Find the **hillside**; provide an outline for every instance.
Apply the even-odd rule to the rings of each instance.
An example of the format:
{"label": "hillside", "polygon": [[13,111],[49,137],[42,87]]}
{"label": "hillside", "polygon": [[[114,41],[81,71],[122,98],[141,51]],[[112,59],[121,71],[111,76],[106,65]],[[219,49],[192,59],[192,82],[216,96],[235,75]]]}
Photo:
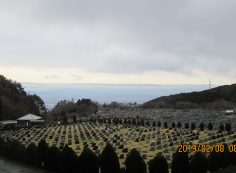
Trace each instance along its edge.
{"label": "hillside", "polygon": [[0,75],[0,120],[6,120],[13,119],[13,120],[28,113],[32,113],[38,115],[46,111],[43,100],[38,96],[36,95],[30,95],[26,93],[20,83],[15,82],[11,80],[6,79],[4,76]]}
{"label": "hillside", "polygon": [[56,119],[64,119],[65,117],[71,119],[77,117],[85,117],[91,114],[96,114],[98,108],[97,104],[92,101],[89,99],[79,99],[77,102],[65,100],[63,100],[57,103],[55,107],[48,113],[50,117],[50,115]]}
{"label": "hillside", "polygon": [[167,96],[160,97],[153,100],[147,102],[142,105],[141,107],[146,108],[177,108],[181,109],[188,108],[195,108],[216,109],[231,109],[236,108],[236,84],[231,84],[233,85],[226,85],[217,87],[212,89],[206,90],[199,92],[183,93]]}

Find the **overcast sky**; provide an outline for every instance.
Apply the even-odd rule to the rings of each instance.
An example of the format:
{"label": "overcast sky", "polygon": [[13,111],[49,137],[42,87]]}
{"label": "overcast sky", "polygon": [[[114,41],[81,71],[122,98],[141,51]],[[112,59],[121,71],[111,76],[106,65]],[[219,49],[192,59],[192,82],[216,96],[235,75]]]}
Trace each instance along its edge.
{"label": "overcast sky", "polygon": [[57,83],[123,83],[156,84],[207,84],[210,77],[213,84],[228,84],[236,82],[236,0],[83,0],[0,0],[0,73],[9,78],[22,82]]}

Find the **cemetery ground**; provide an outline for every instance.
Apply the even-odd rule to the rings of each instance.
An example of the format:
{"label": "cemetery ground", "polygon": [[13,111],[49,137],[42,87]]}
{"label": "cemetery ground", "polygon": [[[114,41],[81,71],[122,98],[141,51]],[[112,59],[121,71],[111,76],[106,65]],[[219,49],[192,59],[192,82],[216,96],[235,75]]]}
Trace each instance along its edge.
{"label": "cemetery ground", "polygon": [[[170,169],[173,153],[175,153],[180,143],[181,144],[220,144],[224,143],[229,144],[233,143],[236,139],[236,132],[219,131],[217,128],[210,130],[206,128],[199,130],[198,125],[192,130],[189,122],[189,127],[182,125],[181,127],[177,127],[177,122],[175,123],[175,127],[171,127],[170,121],[166,127],[164,122],[161,122],[161,127],[158,127],[158,122],[155,123],[151,122],[144,125],[124,124],[124,120],[120,120],[115,124],[106,120],[100,121],[93,120],[93,121],[64,125],[51,125],[39,128],[24,128],[16,130],[6,130],[1,132],[0,137],[6,140],[16,140],[27,147],[32,143],[38,144],[40,140],[45,140],[49,146],[55,146],[61,150],[66,144],[73,149],[78,156],[79,156],[85,147],[89,148],[98,156],[100,155],[107,143],[111,144],[114,147],[119,159],[121,167],[124,167],[124,163],[128,153],[134,148],[138,150],[146,164],[155,157],[157,153],[161,153],[167,160]],[[190,158],[194,153],[189,152]],[[207,156],[210,154],[206,152],[205,155]]]}

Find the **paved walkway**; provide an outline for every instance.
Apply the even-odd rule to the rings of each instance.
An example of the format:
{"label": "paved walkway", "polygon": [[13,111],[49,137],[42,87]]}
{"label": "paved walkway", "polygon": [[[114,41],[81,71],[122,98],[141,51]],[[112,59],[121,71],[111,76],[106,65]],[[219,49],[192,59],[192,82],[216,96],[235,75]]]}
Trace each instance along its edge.
{"label": "paved walkway", "polygon": [[236,166],[232,166],[230,167],[229,167],[223,170],[216,172],[217,173],[236,173]]}
{"label": "paved walkway", "polygon": [[10,160],[0,157],[0,173],[48,173],[47,171],[40,169],[36,168],[23,164]]}

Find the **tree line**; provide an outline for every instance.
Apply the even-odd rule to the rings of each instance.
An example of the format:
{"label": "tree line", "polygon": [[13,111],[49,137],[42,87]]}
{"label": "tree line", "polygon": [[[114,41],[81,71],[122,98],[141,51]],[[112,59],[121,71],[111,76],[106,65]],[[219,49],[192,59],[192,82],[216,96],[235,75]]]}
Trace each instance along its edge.
{"label": "tree line", "polygon": [[[100,156],[95,155],[95,153],[88,148],[84,148],[84,149],[79,157],[70,147],[66,146],[61,150],[54,146],[50,147],[47,144],[43,139],[36,145],[32,143],[26,147],[17,141],[11,140],[5,140],[0,137],[0,156],[2,156],[28,164],[37,167],[43,168],[54,172],[63,173],[103,173],[146,173],[147,169],[151,173],[168,173],[168,162],[162,154],[157,154],[156,157],[149,161],[147,166],[145,163],[138,150],[133,149],[129,152],[125,161],[125,168],[120,168],[119,160],[114,148],[109,144],[106,145]],[[177,150],[173,155],[171,166],[171,173],[207,173],[207,171],[214,172],[226,168],[231,165],[236,165],[236,153],[229,152],[227,145],[225,144],[225,151],[220,153],[215,151],[211,152],[207,158],[204,153],[195,153],[191,158],[187,152],[180,152]]]}
{"label": "tree line", "polygon": [[[159,122],[154,121],[151,123],[150,121],[146,121],[145,123],[144,119],[121,119],[117,118],[113,119],[111,118],[107,118],[105,119],[90,119],[90,121],[94,123],[98,122],[101,123],[116,124],[114,125],[122,124],[129,125],[142,126],[157,127],[172,128],[183,128],[187,129],[194,130],[198,128],[201,130],[199,131],[204,131],[205,129],[212,130],[213,130],[214,126],[212,122],[209,122],[208,124],[204,124],[202,121],[197,127],[196,123],[192,122],[192,123],[187,122],[183,123],[179,122],[172,122],[172,123],[168,125],[168,122],[163,122],[157,121]],[[223,132],[225,130],[229,133],[231,133],[232,127],[230,123],[225,123],[227,124],[220,124],[218,130],[219,132]]]}

